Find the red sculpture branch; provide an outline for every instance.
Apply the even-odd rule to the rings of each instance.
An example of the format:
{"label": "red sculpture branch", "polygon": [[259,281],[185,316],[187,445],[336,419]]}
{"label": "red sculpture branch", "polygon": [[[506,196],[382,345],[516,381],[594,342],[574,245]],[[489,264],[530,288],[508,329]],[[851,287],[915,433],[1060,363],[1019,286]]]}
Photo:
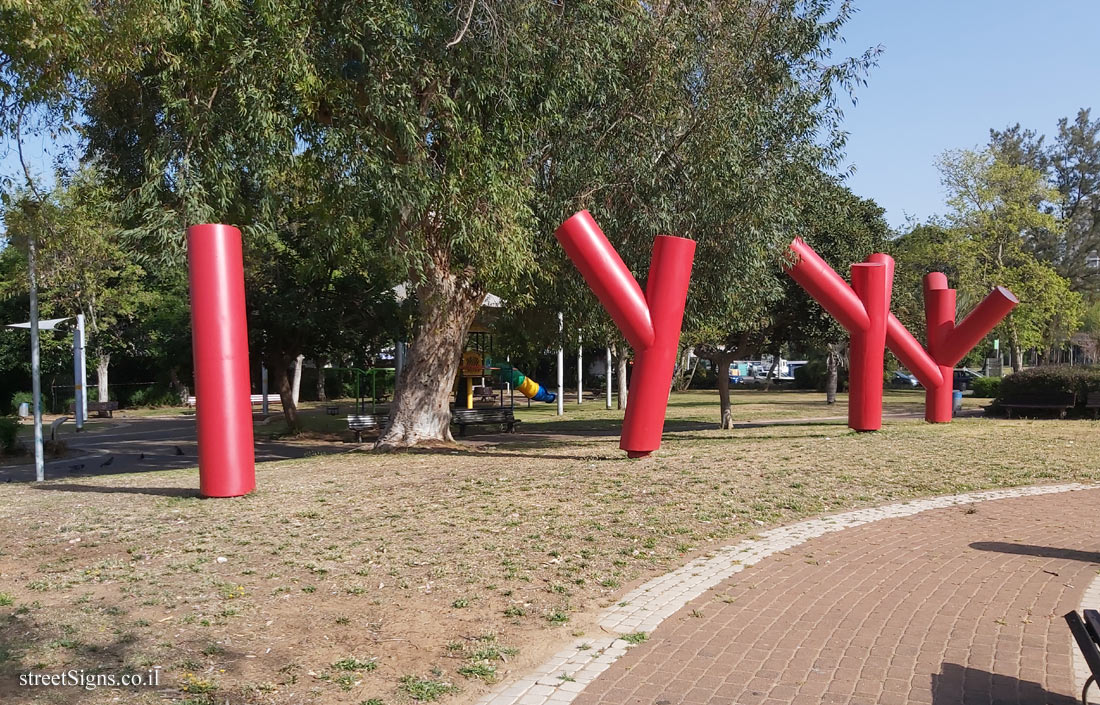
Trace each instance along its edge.
{"label": "red sculpture branch", "polygon": [[587,283],[635,350],[635,362],[620,444],[630,457],[644,457],[659,448],[694,256],[695,242],[684,238],[660,235],[655,239],[645,294],[587,210],[571,216],[554,234]]}

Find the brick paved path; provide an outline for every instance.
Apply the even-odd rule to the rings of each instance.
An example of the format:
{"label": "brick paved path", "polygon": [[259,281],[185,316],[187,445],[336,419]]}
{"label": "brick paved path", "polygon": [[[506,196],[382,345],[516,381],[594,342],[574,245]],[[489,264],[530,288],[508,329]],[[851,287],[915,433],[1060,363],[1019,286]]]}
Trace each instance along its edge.
{"label": "brick paved path", "polygon": [[827,535],[761,561],[687,605],[585,688],[576,705],[681,705],[778,705],[782,703],[931,704],[1014,703],[1069,705],[1076,702],[1070,638],[1061,615],[1075,608],[1100,567],[1100,489],[994,501],[889,519]]}

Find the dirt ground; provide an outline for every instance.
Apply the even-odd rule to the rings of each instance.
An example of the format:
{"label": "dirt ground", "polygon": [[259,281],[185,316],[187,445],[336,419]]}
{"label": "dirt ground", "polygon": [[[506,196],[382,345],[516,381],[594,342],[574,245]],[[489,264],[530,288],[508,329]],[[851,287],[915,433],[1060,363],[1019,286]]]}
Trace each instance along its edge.
{"label": "dirt ground", "polygon": [[[837,420],[717,431],[700,395],[675,398],[663,449],[652,459],[626,460],[612,435],[616,413],[591,408],[558,423],[542,409],[518,410],[528,433],[483,435],[463,447],[382,456],[360,451],[263,464],[254,494],[234,500],[199,500],[195,469],[59,480],[41,485],[0,483],[0,703],[273,703],[392,704],[434,700],[459,705],[472,702],[498,681],[520,673],[576,637],[601,635],[593,617],[633,585],[729,542],[803,517],[917,496],[1046,482],[1100,480],[1100,422],[958,419],[947,427],[894,419],[878,434],[855,434]],[[160,687],[138,690],[19,687],[18,674],[33,671],[141,672],[161,667]],[[821,417],[819,401],[776,395],[777,418]],[[768,416],[745,413],[745,422]]]}

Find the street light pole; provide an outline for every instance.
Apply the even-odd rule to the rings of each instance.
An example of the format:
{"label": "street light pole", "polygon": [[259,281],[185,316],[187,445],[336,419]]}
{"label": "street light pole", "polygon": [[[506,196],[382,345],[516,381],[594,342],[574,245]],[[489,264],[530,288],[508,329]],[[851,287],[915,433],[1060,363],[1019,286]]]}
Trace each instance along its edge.
{"label": "street light pole", "polygon": [[36,478],[38,482],[44,481],[43,441],[42,428],[40,363],[39,332],[38,326],[39,318],[35,259],[36,249],[36,243],[33,232],[29,238],[28,249],[28,264],[30,291],[30,321],[31,343],[32,388],[34,423],[34,445]]}

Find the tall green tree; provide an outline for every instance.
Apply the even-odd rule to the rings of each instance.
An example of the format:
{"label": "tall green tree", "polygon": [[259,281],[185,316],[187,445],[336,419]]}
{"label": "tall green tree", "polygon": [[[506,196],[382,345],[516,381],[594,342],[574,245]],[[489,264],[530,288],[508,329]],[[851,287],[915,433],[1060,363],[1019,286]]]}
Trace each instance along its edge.
{"label": "tall green tree", "polygon": [[950,208],[949,222],[965,235],[970,252],[965,262],[969,270],[958,286],[976,301],[995,285],[1008,285],[1020,299],[1021,305],[996,328],[998,336],[1008,339],[1012,352],[1013,370],[1022,368],[1024,351],[1034,346],[1051,347],[1068,338],[1080,324],[1082,299],[1052,267],[1036,258],[1030,245],[1044,238],[1057,238],[1063,224],[1052,213],[1061,196],[1049,185],[1041,172],[1029,167],[998,160],[993,150],[974,152],[964,150],[944,153],[939,164]]}

